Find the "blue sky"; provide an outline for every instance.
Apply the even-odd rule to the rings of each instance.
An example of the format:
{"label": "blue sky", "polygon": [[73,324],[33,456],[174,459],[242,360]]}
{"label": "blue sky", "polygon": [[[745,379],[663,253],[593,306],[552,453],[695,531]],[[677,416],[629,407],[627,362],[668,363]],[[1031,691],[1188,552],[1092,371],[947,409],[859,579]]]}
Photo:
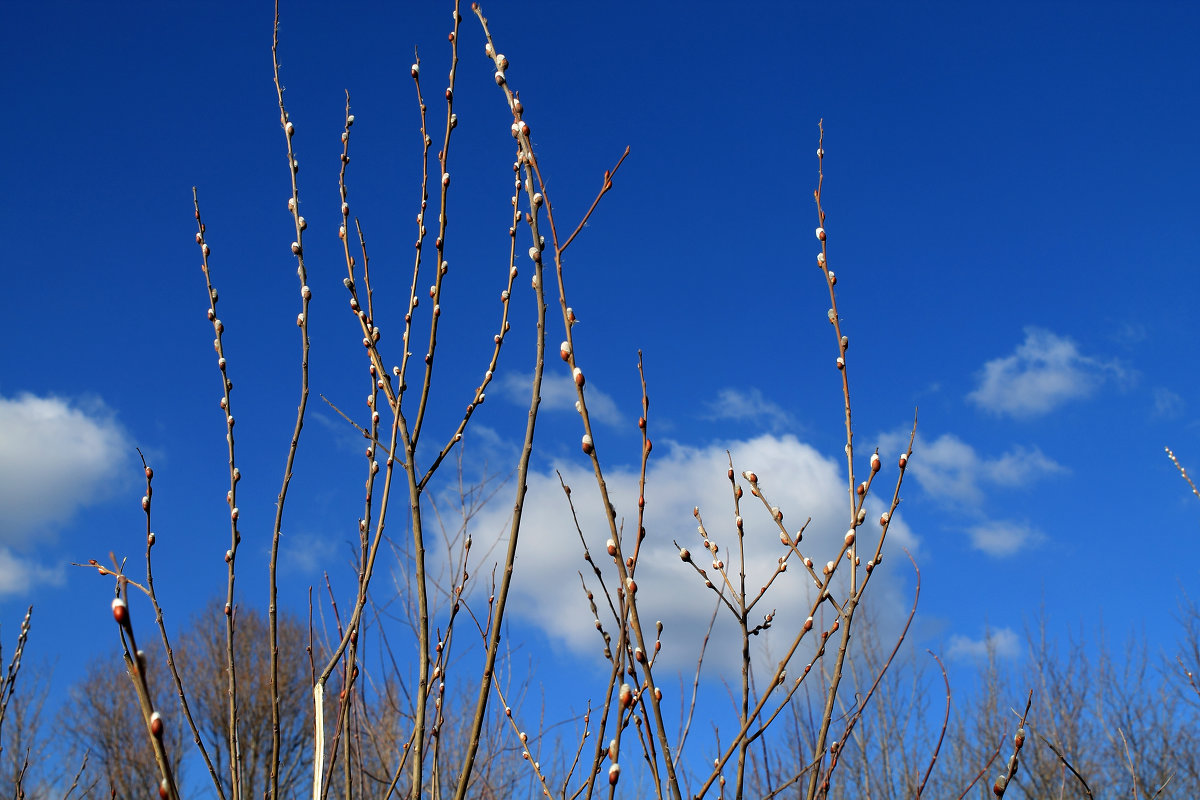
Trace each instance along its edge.
{"label": "blue sky", "polygon": [[[673,556],[672,538],[694,537],[693,503],[725,514],[723,451],[760,474],[790,518],[812,517],[840,538],[841,399],[814,231],[817,121],[825,119],[826,227],[845,320],[860,454],[880,444],[888,478],[917,405],[921,422],[896,540],[911,547],[923,570],[919,642],[965,664],[990,629],[1004,653],[1015,653],[1026,622],[1044,605],[1058,629],[1102,622],[1112,632],[1138,630],[1169,652],[1177,597],[1197,590],[1200,508],[1162,452],[1165,444],[1200,472],[1196,369],[1200,174],[1196,6],[1183,3],[795,4],[730,12],[728,3],[485,5],[526,108],[551,198],[562,219],[577,220],[627,144],[632,154],[567,260],[579,358],[586,366],[612,480],[631,515],[639,407],[636,350],[643,349],[652,402],[651,540],[661,549],[652,592],[687,663],[686,635],[708,617],[707,597]],[[247,557],[244,602],[262,604],[261,570],[297,396],[297,299],[285,152],[270,73],[271,8],[253,4],[58,4],[12,6],[0,34],[0,77],[7,125],[0,126],[0,249],[9,344],[0,351],[0,618],[7,644],[29,602],[35,606],[31,655],[54,661],[63,687],[86,659],[117,646],[108,611],[109,584],[67,562],[142,553],[140,447],[155,468],[156,565],[168,618],[180,623],[223,588],[226,525],[223,424],[191,203],[191,186],[200,191],[235,383]],[[337,173],[346,88],[356,117],[348,183],[381,279],[377,297],[399,317],[410,264],[419,175],[417,111],[408,65],[419,45],[426,98],[439,120],[450,9],[284,4],[280,56],[296,137],[312,292],[313,394],[284,535],[285,598],[294,610],[327,567],[345,597],[353,587],[345,566],[361,505],[362,440],[319,399],[318,392],[362,420],[367,367],[341,283]],[[431,427],[447,432],[487,363],[504,274],[512,155],[509,122],[476,26],[467,16],[456,91],[445,361]],[[572,574],[584,566],[552,477],[556,466],[586,485],[567,373],[554,360],[538,446],[527,547],[518,560],[519,624],[565,662],[597,656],[588,613]],[[523,275],[511,349],[467,439],[468,472],[499,463],[519,441],[532,305]],[[908,608],[912,579],[897,548],[879,592],[884,607]],[[497,537],[512,493],[507,485],[474,522],[477,537]],[[454,495],[450,470],[438,496]]]}

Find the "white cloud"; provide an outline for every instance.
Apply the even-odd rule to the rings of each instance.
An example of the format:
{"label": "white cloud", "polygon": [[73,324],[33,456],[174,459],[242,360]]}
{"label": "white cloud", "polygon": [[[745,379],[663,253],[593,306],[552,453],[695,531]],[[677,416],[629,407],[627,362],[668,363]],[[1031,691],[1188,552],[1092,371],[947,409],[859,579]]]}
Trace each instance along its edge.
{"label": "white cloud", "polygon": [[1184,412],[1186,404],[1182,397],[1176,393],[1164,387],[1157,387],[1153,389],[1154,409],[1155,416],[1166,418],[1177,418]]}
{"label": "white cloud", "polygon": [[327,569],[329,564],[338,562],[339,556],[338,548],[340,543],[326,533],[285,533],[280,538],[280,567],[288,572],[302,576],[320,575],[323,569]]}
{"label": "white cloud", "polygon": [[[942,504],[957,507],[977,507],[983,503],[985,485],[1012,487],[1022,486],[1042,476],[1066,472],[1066,468],[1047,456],[1037,447],[1016,446],[1000,456],[991,458],[980,456],[973,447],[952,434],[944,434],[931,441],[918,440],[909,469],[925,492]],[[883,452],[900,451],[907,442],[908,432],[887,434],[881,438],[880,447]]]}
{"label": "white cloud", "polygon": [[1022,549],[1037,543],[1043,539],[1042,534],[1027,524],[998,520],[989,520],[967,529],[967,534],[975,548],[993,557],[1003,557],[1012,556]]}
{"label": "white cloud", "polygon": [[[672,671],[693,666],[717,599],[691,567],[681,561],[672,539],[691,551],[696,562],[714,577],[710,555],[705,554],[692,512],[697,504],[732,578],[736,582],[738,541],[726,450],[731,451],[736,472],[754,469],[769,503],[782,509],[788,530],[794,533],[812,516],[800,550],[820,565],[837,553],[847,528],[846,490],[840,460],[825,457],[792,436],[762,436],[755,439],[693,447],[663,442],[656,449],[648,471],[644,523],[647,531],[636,572],[640,615],[652,636],[654,620],[664,621],[662,664]],[[582,572],[595,595],[606,630],[615,628],[589,567],[555,469],[530,474],[514,581],[513,613],[541,628],[552,640],[572,651],[599,658],[603,646],[576,573]],[[590,552],[612,586],[616,571],[605,551],[609,535],[590,462],[581,456],[554,465],[568,485]],[[768,580],[784,550],[769,512],[747,487],[739,508],[744,519],[747,586],[751,596]],[[776,614],[772,631],[776,652],[805,619],[813,581],[798,563],[791,563],[753,613],[754,623],[774,609]],[[888,612],[909,607],[895,592],[910,573],[907,559],[899,557],[899,547],[915,548],[915,539],[899,517],[891,525],[886,549],[892,557],[876,572],[866,602]],[[637,524],[638,473],[632,468],[609,468],[604,478],[624,532],[623,550],[631,553]],[[504,492],[471,523],[476,541],[505,533],[511,512]],[[705,664],[728,668],[737,660],[739,647],[710,645]],[[712,642],[737,641],[738,634],[728,611],[722,610]],[[861,529],[860,542],[874,547],[878,527],[870,524]],[[868,502],[868,519],[876,519],[883,507]],[[473,567],[475,574],[490,572],[490,563]]]}
{"label": "white cloud", "polygon": [[8,547],[0,547],[0,596],[13,595],[27,595],[35,587],[48,584],[59,585],[64,582],[63,568],[48,568],[28,559],[15,555]]}
{"label": "white cloud", "polygon": [[[548,369],[541,384],[542,401],[540,408],[544,411],[558,411],[569,410],[574,414],[577,398],[576,389],[568,376],[564,377],[556,372],[552,375]],[[589,414],[592,420],[615,426],[622,425],[623,417],[611,396],[599,390],[589,381],[586,386],[585,393]],[[521,406],[528,406],[531,394],[532,374],[521,374],[509,372],[499,382],[499,390],[509,401]]]}
{"label": "white cloud", "polygon": [[1006,627],[994,630],[986,630],[982,637],[975,639],[960,635],[951,636],[946,655],[951,659],[986,660],[992,655],[999,659],[1013,659],[1020,653],[1020,639],[1012,629]]}
{"label": "white cloud", "polygon": [[1013,487],[1024,485],[1043,475],[1068,472],[1066,468],[1047,456],[1036,446],[1031,448],[1017,446],[997,458],[982,460],[979,466],[983,479],[996,485]]}
{"label": "white cloud", "polygon": [[1071,400],[1088,396],[1110,377],[1123,378],[1125,373],[1117,362],[1105,362],[1081,354],[1076,344],[1070,339],[1036,327],[1026,327],[1024,340],[1011,355],[989,361],[984,365],[977,388],[967,398],[984,409],[995,413],[1027,418],[1047,413]]}
{"label": "white cloud", "polygon": [[11,546],[20,547],[43,539],[68,520],[81,508],[104,500],[125,481],[117,466],[125,464],[131,447],[123,430],[107,407],[98,401],[73,403],[61,398],[22,394],[14,398],[0,397],[0,547]]}
{"label": "white cloud", "polygon": [[781,406],[765,398],[760,389],[752,388],[744,391],[732,388],[725,388],[720,391],[716,399],[708,402],[706,418],[715,420],[724,419],[759,421],[769,425],[772,430],[795,428],[793,416]]}

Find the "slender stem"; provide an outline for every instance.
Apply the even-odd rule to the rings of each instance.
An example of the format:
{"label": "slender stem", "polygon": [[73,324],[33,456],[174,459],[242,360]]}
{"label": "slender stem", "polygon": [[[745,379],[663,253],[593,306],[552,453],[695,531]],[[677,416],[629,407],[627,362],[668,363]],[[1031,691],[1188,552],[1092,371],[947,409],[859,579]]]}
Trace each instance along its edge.
{"label": "slender stem", "polygon": [[269,562],[269,585],[268,626],[269,630],[271,719],[272,725],[268,795],[269,800],[279,800],[279,773],[281,757],[281,695],[279,683],[279,639],[277,605],[278,586],[277,568],[284,509],[304,421],[309,391],[309,364],[310,342],[308,323],[311,292],[308,287],[302,244],[305,225],[299,213],[299,198],[294,154],[292,144],[294,126],[290,121],[284,104],[278,56],[279,5],[276,0],[272,49],[274,79],[283,128],[285,133],[292,184],[292,211],[297,245],[294,249],[298,264],[298,274],[301,290],[301,311],[297,319],[301,337],[301,368],[299,402],[281,485],[277,498]]}

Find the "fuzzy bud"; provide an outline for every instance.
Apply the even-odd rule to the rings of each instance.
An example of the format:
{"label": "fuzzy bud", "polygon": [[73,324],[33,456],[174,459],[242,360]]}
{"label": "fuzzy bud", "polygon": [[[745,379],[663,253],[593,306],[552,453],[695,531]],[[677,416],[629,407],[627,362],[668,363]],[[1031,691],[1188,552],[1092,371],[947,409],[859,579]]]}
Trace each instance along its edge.
{"label": "fuzzy bud", "polygon": [[608,774],[608,779],[611,786],[615,786],[619,780],[620,768],[618,763],[614,763],[609,767]]}
{"label": "fuzzy bud", "polygon": [[878,454],[872,454],[870,462],[870,466],[872,473],[876,472],[880,469],[881,463]]}
{"label": "fuzzy bud", "polygon": [[581,446],[584,453],[590,455],[594,452],[594,443],[592,437],[586,433],[582,438],[581,442]]}
{"label": "fuzzy bud", "polygon": [[823,227],[818,227],[815,231],[816,238],[822,242],[826,241],[826,233]]}
{"label": "fuzzy bud", "polygon": [[581,369],[578,367],[573,368],[573,377],[576,385],[581,387],[585,384],[585,379]]}
{"label": "fuzzy bud", "polygon": [[118,624],[124,627],[129,627],[129,612],[126,602],[123,598],[117,597],[112,600],[111,606],[114,619]]}

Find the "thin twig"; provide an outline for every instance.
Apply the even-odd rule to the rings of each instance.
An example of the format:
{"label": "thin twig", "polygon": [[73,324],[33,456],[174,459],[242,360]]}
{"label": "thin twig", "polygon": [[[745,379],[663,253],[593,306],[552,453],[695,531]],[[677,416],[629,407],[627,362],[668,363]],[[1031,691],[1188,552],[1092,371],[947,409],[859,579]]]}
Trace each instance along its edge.
{"label": "thin twig", "polygon": [[917,797],[921,796],[936,762],[947,730],[951,703],[951,690],[945,666],[940,658],[931,650],[927,650],[937,663],[941,671],[946,691],[945,715],[937,743],[931,756],[929,764],[917,790]]}
{"label": "thin twig", "polygon": [[1177,459],[1171,448],[1167,447],[1165,451],[1168,457],[1176,467],[1195,495],[1200,498],[1200,491],[1192,480],[1183,466]]}
{"label": "thin twig", "polygon": [[1089,798],[1094,798],[1093,793],[1084,777],[1079,773],[1066,757],[1061,750],[1042,734],[1038,733],[1038,737],[1051,749],[1059,760],[1064,766],[1078,781]]}

